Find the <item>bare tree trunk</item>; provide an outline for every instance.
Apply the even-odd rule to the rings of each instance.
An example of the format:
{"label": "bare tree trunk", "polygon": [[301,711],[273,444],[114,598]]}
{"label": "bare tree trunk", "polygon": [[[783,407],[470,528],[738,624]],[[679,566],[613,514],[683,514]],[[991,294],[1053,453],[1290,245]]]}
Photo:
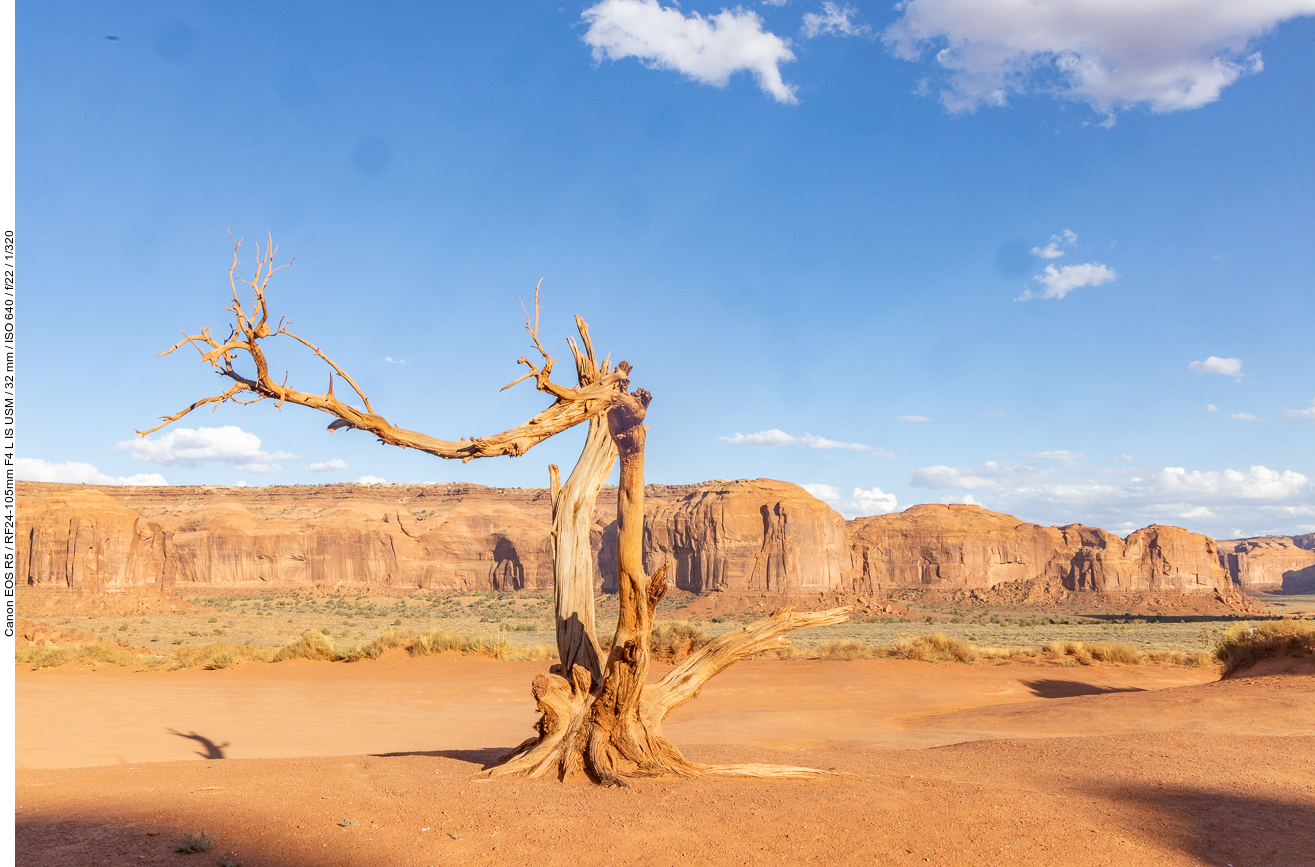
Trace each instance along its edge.
{"label": "bare tree trunk", "polygon": [[561,665],[534,680],[532,690],[541,712],[537,735],[518,747],[489,775],[526,774],[536,777],[554,769],[561,778],[583,771],[603,785],[625,786],[625,776],[699,776],[812,777],[832,773],[806,768],[752,764],[713,766],[688,761],[662,734],[661,723],[671,711],[695,697],[706,681],[740,658],[782,645],[786,631],[845,621],[848,607],[802,615],[785,608],[745,628],[722,635],[691,656],[654,686],[645,688],[651,660],[651,630],[657,606],[666,591],[666,563],[651,577],[644,571],[642,559],[644,500],[644,415],[652,397],[643,389],[619,397],[607,414],[607,424],[621,460],[617,517],[617,552],[619,616],[616,634],[601,679],[582,661],[575,661],[575,645],[561,645]]}
{"label": "bare tree trunk", "polygon": [[[597,495],[615,463],[617,452],[604,422],[596,417],[590,423],[588,436],[581,456],[565,485],[558,491],[554,484],[552,494],[552,534],[556,612],[556,635],[559,659],[564,670],[569,671],[576,665],[582,666],[595,684],[602,681],[601,652],[596,636],[591,530]],[[557,479],[557,468],[552,466],[552,476]]]}
{"label": "bare tree trunk", "polygon": [[[671,711],[695,697],[707,680],[738,659],[780,645],[790,630],[845,621],[848,607],[801,615],[785,608],[741,630],[719,636],[650,688],[645,685],[651,661],[650,635],[657,606],[666,591],[666,563],[650,578],[642,563],[645,415],[652,396],[642,389],[627,393],[631,366],[623,361],[609,372],[609,360],[597,361],[585,322],[575,317],[582,344],[567,339],[577,368],[578,388],[564,388],[550,380],[554,362],[537,335],[542,299],[536,286],[533,320],[526,311],[526,330],[542,359],[540,366],[521,356],[529,371],[510,385],[533,377],[537,389],[554,397],[552,405],[517,427],[486,437],[449,441],[397,427],[377,413],[355,380],[315,345],[288,330],[284,318],[271,328],[266,289],[273,274],[275,248],[271,239],[262,253],[257,244],[257,267],[250,281],[236,278],[240,240],[235,240],[230,278],[234,322],[222,343],[206,326],[163,352],[164,356],[188,344],[233,385],[221,394],[203,398],[140,435],[145,436],[203,406],[273,400],[318,409],[335,417],[328,430],[367,430],[381,442],[463,461],[492,456],[519,456],[541,441],[587,421],[590,429],[581,458],[563,487],[557,467],[550,467],[557,636],[560,664],[535,679],[531,687],[541,713],[536,733],[489,773],[538,776],[554,770],[563,777],[583,771],[605,785],[625,785],[624,777],[667,774],[807,777],[830,773],[803,768],[757,765],[708,766],[688,761],[661,733],[661,723]],[[596,635],[590,533],[596,496],[619,454],[621,463],[618,503],[617,563],[620,612],[615,639],[604,665]],[[312,350],[331,370],[325,394],[298,391],[272,378],[262,341],[284,335]],[[334,374],[347,383],[365,405],[363,410],[335,397]],[[240,373],[234,364],[246,357],[255,368],[254,378]],[[256,294],[244,300],[240,282]]]}

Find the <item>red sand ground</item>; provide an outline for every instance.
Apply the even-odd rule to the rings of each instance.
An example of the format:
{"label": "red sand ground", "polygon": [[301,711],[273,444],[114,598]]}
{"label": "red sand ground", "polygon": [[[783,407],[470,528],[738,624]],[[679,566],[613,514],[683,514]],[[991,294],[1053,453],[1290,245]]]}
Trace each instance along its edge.
{"label": "red sand ground", "polygon": [[[835,768],[854,775],[833,781],[644,780],[625,790],[604,790],[583,782],[473,779],[481,766],[528,735],[534,716],[528,683],[547,664],[396,656],[373,662],[253,664],[225,671],[21,670],[18,675],[17,800],[19,865],[214,865],[224,858],[252,867],[490,864],[592,865],[596,864],[1131,865],[1315,865],[1315,672],[1303,671],[1214,682],[1214,671],[1154,667],[929,664],[897,660],[741,662],[670,718],[666,732],[693,758],[709,761],[770,761]],[[173,851],[178,836],[204,828],[218,839],[211,852],[183,856]]]}

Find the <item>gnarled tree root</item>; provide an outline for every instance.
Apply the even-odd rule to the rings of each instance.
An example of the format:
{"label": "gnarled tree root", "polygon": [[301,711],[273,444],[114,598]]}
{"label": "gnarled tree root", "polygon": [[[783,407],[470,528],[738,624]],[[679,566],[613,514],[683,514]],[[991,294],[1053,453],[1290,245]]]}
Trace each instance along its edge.
{"label": "gnarled tree root", "polygon": [[[561,780],[582,772],[603,785],[624,786],[626,777],[682,776],[686,777],[719,776],[802,779],[839,776],[837,772],[810,768],[761,764],[708,765],[687,760],[661,733],[661,722],[676,708],[696,697],[705,682],[741,658],[788,644],[785,634],[794,630],[846,621],[849,607],[799,614],[786,607],[743,628],[719,636],[684,660],[657,683],[643,688],[626,713],[607,712],[607,702],[599,699],[608,693],[606,682],[595,691],[591,676],[581,665],[573,666],[569,681],[560,666],[535,678],[532,688],[541,716],[537,724],[538,734],[512,751],[501,763],[485,772],[488,777],[515,775],[538,777],[554,772]],[[625,669],[625,648],[612,655],[618,672]]]}

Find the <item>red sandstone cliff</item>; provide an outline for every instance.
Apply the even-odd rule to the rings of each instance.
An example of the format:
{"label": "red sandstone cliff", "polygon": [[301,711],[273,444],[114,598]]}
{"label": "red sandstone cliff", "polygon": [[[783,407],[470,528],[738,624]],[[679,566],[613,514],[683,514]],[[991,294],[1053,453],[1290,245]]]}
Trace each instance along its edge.
{"label": "red sandstone cliff", "polygon": [[1196,592],[1231,589],[1230,578],[1218,562],[1213,539],[1175,527],[1153,526],[1139,530],[1124,539],[1102,529],[1076,525],[1049,527],[1021,522],[1016,518],[976,506],[927,504],[910,507],[903,512],[857,519],[849,523],[854,591],[868,592],[899,587],[987,588],[1003,582],[1037,579],[1058,579],[1069,590],[1105,592],[1152,591]]}
{"label": "red sandstone cliff", "polygon": [[1240,589],[1250,592],[1285,590],[1295,592],[1311,592],[1315,587],[1315,534],[1292,537],[1262,537],[1218,542],[1219,558],[1235,583]]}
{"label": "red sandstone cliff", "polygon": [[[547,493],[544,489],[493,489],[464,484],[395,486],[330,485],[307,487],[106,487],[19,482],[18,572],[20,583],[95,593],[146,587],[298,588],[360,586],[457,590],[546,590],[552,588]],[[649,569],[671,559],[675,586],[690,591],[762,591],[788,595],[833,590],[873,593],[900,587],[981,588],[1032,578],[1057,579],[1071,590],[1182,592],[1229,590],[1233,582],[1212,539],[1179,528],[1151,526],[1122,539],[1103,530],[1079,525],[1044,527],[969,505],[922,505],[898,513],[849,521],[793,484],[768,480],[715,481],[691,486],[648,486],[645,556]],[[614,489],[602,491],[592,535],[599,588],[607,590],[614,570]],[[1293,541],[1291,557],[1315,557]],[[1253,572],[1259,557],[1245,554]]]}

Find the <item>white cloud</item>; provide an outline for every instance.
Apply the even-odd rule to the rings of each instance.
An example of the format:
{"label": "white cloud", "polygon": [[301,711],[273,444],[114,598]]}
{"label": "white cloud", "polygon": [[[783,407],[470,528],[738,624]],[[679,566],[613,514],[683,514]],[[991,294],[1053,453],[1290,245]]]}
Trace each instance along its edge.
{"label": "white cloud", "polygon": [[348,469],[348,464],[341,459],[334,458],[328,461],[316,462],[309,464],[305,469],[314,472],[344,471]]}
{"label": "white cloud", "polygon": [[1191,361],[1188,366],[1190,370],[1199,373],[1209,373],[1230,376],[1239,381],[1244,375],[1242,371],[1242,360],[1237,358],[1223,358],[1211,356],[1203,361]]}
{"label": "white cloud", "polygon": [[1312,399],[1311,406],[1302,410],[1285,409],[1284,416],[1284,421],[1294,421],[1298,419],[1306,419],[1315,420],[1315,399]]}
{"label": "white cloud", "polygon": [[1032,453],[1024,453],[1023,456],[1058,461],[1064,468],[1072,470],[1079,469],[1085,460],[1085,454],[1066,450],[1054,450]]}
{"label": "white cloud", "polygon": [[815,497],[828,503],[838,501],[840,496],[839,489],[833,486],[817,483],[806,483],[799,486]]}
{"label": "white cloud", "polygon": [[863,514],[879,514],[896,511],[898,504],[895,495],[884,493],[878,486],[868,490],[855,488],[852,497],[853,503],[861,509]]}
{"label": "white cloud", "polygon": [[1206,407],[1207,411],[1212,412],[1218,412],[1218,406],[1213,404],[1207,404]]}
{"label": "white cloud", "polygon": [[267,453],[261,450],[259,437],[236,426],[223,426],[215,428],[174,428],[153,440],[142,438],[117,443],[115,448],[129,450],[134,459],[169,466],[178,465],[192,467],[205,462],[225,463],[253,473],[264,473],[282,469],[274,460],[297,457],[285,452]]}
{"label": "white cloud", "polygon": [[389,356],[385,356],[384,361],[388,363],[399,364],[406,364],[405,360],[399,359],[394,359]]}
{"label": "white cloud", "polygon": [[1076,243],[1077,235],[1069,229],[1064,229],[1061,235],[1053,235],[1046,247],[1033,247],[1030,252],[1034,256],[1049,259],[1061,257],[1065,254],[1060,246],[1071,246]]}
{"label": "white cloud", "polygon": [[1122,454],[1114,458],[1110,459],[1110,463],[1115,463],[1113,464],[1128,462],[1132,462],[1135,460],[1132,455]]}
{"label": "white cloud", "polygon": [[917,423],[930,421],[929,417],[917,415],[909,415],[907,416],[901,416],[896,419],[899,421],[909,423]]}
{"label": "white cloud", "polygon": [[746,70],[754,75],[760,88],[780,103],[796,104],[795,89],[783,82],[778,65],[795,59],[789,41],[764,30],[759,14],[736,6],[705,18],[696,12],[687,17],[679,9],[660,6],[657,0],[603,0],[581,13],[589,28],[582,39],[592,47],[594,60],[635,57],[652,69],[675,70],[696,81],[724,88],[733,73]]}
{"label": "white cloud", "polygon": [[942,465],[914,469],[909,482],[910,486],[934,489],[968,490],[979,489],[1006,490],[1011,484],[1034,481],[1049,475],[1049,471],[1035,468],[1029,465],[1013,462],[986,461],[982,466],[975,469],[956,468]]}
{"label": "white cloud", "polygon": [[141,473],[128,476],[113,477],[100,472],[96,467],[89,463],[75,462],[54,463],[42,459],[18,458],[15,462],[16,478],[23,481],[130,486],[148,485],[153,486],[163,486],[169,484],[160,473]]}
{"label": "white cloud", "polygon": [[1008,414],[1003,410],[989,410],[982,413],[984,417],[1004,417]]}
{"label": "white cloud", "polygon": [[1060,266],[1047,265],[1043,274],[1035,276],[1033,280],[1042,283],[1045,288],[1040,295],[1028,290],[1014,300],[1023,301],[1035,298],[1061,299],[1074,289],[1089,286],[1098,286],[1117,278],[1117,273],[1106,265],[1095,263]]}
{"label": "white cloud", "polygon": [[786,445],[805,445],[812,449],[847,450],[862,452],[873,452],[880,456],[892,456],[888,451],[875,449],[871,446],[834,440],[811,434],[800,436],[792,436],[778,429],[772,429],[746,435],[737,432],[733,437],[719,437],[721,441],[737,445],[779,446]]}
{"label": "white cloud", "polygon": [[370,485],[383,484],[387,484],[387,481],[383,478],[368,474],[362,476],[356,480],[356,484]]}
{"label": "white cloud", "polygon": [[1088,104],[1112,121],[1115,110],[1143,103],[1156,113],[1198,108],[1217,99],[1223,89],[1243,75],[1259,72],[1264,66],[1252,43],[1284,20],[1315,12],[1314,0],[978,0],[910,0],[899,5],[900,17],[883,33],[883,40],[899,58],[918,62],[929,49],[949,78],[940,98],[950,111],[971,111],[982,105],[1005,105],[1010,94],[1036,92]]}
{"label": "white cloud", "polygon": [[1230,416],[1234,419],[1245,420],[1258,420],[1258,417],[1252,414],[1246,413],[1235,413]]}
{"label": "white cloud", "polygon": [[845,36],[869,36],[873,30],[866,24],[856,25],[849,19],[858,13],[857,9],[846,4],[842,5],[829,1],[823,3],[823,12],[819,14],[809,12],[804,14],[803,19],[802,35],[806,38],[814,38],[820,35]]}
{"label": "white cloud", "polygon": [[843,515],[846,519],[895,511],[898,505],[895,495],[885,493],[878,486],[868,490],[855,487],[851,497],[842,499],[839,489],[834,486],[817,483],[807,483],[800,486],[816,498],[829,504]]}

